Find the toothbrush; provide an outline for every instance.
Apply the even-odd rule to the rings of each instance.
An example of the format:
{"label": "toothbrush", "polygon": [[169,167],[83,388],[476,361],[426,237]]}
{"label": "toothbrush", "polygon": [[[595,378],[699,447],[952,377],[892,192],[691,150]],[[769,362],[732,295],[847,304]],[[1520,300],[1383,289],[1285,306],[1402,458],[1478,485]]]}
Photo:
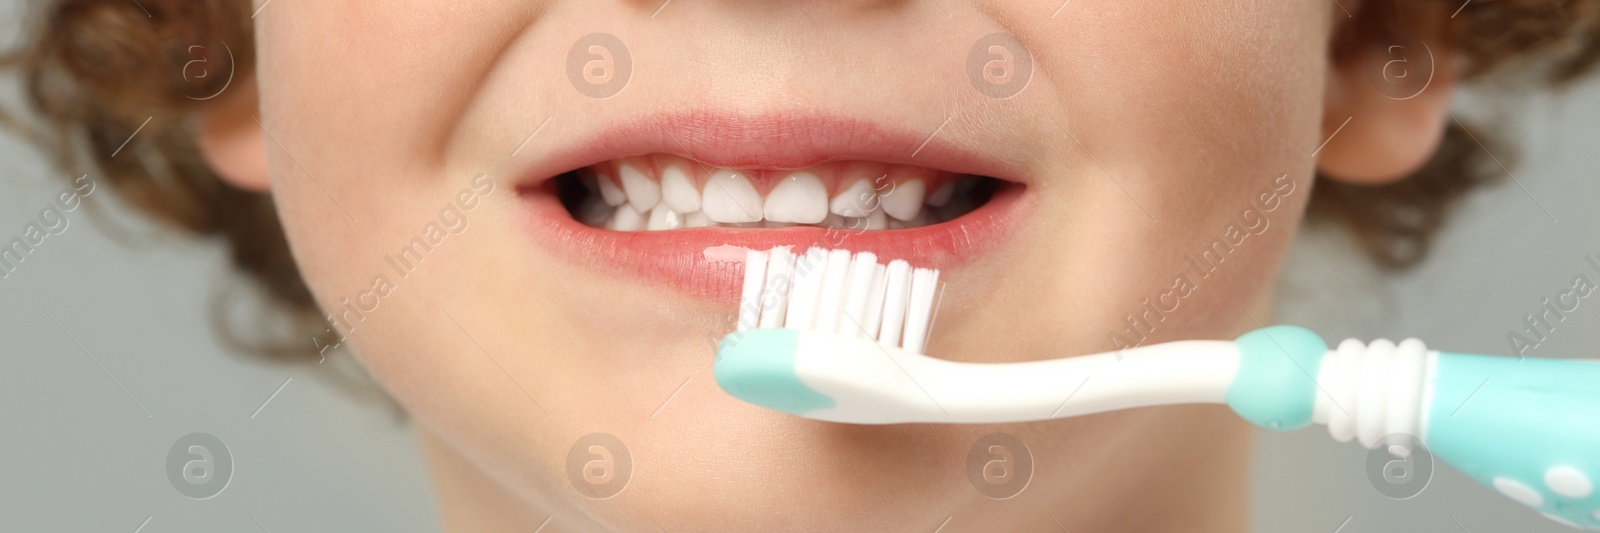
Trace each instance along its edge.
{"label": "toothbrush", "polygon": [[1434,455],[1471,477],[1571,527],[1600,530],[1600,496],[1593,485],[1600,476],[1600,360],[1561,360],[1457,354],[1428,350],[1420,340],[1360,342],[1348,339],[1331,350],[1317,334],[1295,326],[1274,326],[1252,331],[1232,341],[1178,341],[1055,360],[986,364],[949,361],[922,355],[936,305],[939,273],[897,260],[881,264],[873,253],[811,248],[801,254],[784,247],[747,253],[737,330],[722,339],[716,353],[715,379],[724,392],[749,403],[815,420],[860,424],[929,423],[996,423],[1049,420],[1138,407],[1191,403],[1222,403],[1256,426],[1281,432],[1323,423],[1337,441],[1357,440],[1370,448],[1391,433],[1414,436]]}

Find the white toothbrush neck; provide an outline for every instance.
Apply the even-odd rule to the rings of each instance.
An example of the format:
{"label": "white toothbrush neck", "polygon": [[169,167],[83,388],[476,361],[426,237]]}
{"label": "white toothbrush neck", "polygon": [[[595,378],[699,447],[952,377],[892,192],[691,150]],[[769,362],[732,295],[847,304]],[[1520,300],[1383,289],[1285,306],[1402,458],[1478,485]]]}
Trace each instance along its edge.
{"label": "white toothbrush neck", "polygon": [[[897,387],[902,401],[895,412],[882,412],[877,423],[912,422],[992,423],[1062,418],[1138,407],[1190,403],[1222,403],[1238,366],[1238,351],[1231,341],[1181,341],[1131,349],[1118,353],[1107,353],[1041,361],[995,364],[961,363],[893,350],[887,351],[913,386]],[[852,411],[871,401],[855,402],[845,397],[840,406]],[[813,418],[831,419],[822,412]]]}
{"label": "white toothbrush neck", "polygon": [[[914,380],[927,407],[919,414],[928,422],[1003,422],[1063,418],[1138,407],[1192,403],[1225,403],[1239,368],[1239,349],[1233,341],[1176,341],[1114,352],[1033,362],[998,364],[961,363],[891,350],[900,368]],[[1428,375],[1437,355],[1413,338],[1400,344],[1381,339],[1368,344],[1349,339],[1325,355],[1319,368],[1303,369],[1319,383],[1312,420],[1327,425],[1332,436],[1339,441],[1357,440],[1369,447],[1388,434],[1400,433],[1425,438],[1424,408],[1429,398]]]}
{"label": "white toothbrush neck", "polygon": [[1356,438],[1365,446],[1371,447],[1386,435],[1404,434],[1426,439],[1425,405],[1429,399],[1429,376],[1438,352],[1429,351],[1421,341],[1409,339],[1398,344],[1382,339],[1366,344],[1350,338],[1324,356],[1317,378],[1319,387],[1312,420],[1327,425],[1331,436],[1342,443]]}

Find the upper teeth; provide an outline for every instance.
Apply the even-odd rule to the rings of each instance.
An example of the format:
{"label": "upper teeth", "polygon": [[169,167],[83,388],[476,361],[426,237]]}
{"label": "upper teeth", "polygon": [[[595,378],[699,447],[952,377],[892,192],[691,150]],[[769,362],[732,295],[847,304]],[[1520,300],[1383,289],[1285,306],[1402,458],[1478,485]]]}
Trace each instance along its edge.
{"label": "upper teeth", "polygon": [[864,179],[856,179],[848,185],[832,198],[829,204],[830,211],[835,214],[846,217],[863,217],[874,211],[880,206],[872,185]]}
{"label": "upper teeth", "polygon": [[[746,227],[769,227],[796,224],[810,224],[859,229],[895,229],[930,224],[949,215],[929,216],[924,205],[942,206],[949,202],[956,186],[948,176],[929,195],[927,181],[936,177],[932,170],[896,167],[884,173],[882,168],[838,162],[785,173],[773,182],[765,197],[757,190],[756,176],[764,173],[730,169],[708,169],[681,158],[666,156],[634,158],[598,166],[592,176],[598,183],[599,198],[579,210],[583,222],[619,231],[660,230],[720,225]],[[829,196],[829,176],[838,189]],[[610,219],[602,222],[604,210],[611,210]]]}
{"label": "upper teeth", "polygon": [[765,219],[770,221],[813,224],[822,222],[829,212],[827,192],[820,178],[808,172],[797,172],[786,177],[771,190],[764,204]]}
{"label": "upper teeth", "polygon": [[763,199],[748,179],[737,171],[727,170],[719,170],[711,175],[704,190],[701,203],[702,209],[712,222],[732,223],[757,222],[761,220],[764,212]]}
{"label": "upper teeth", "polygon": [[624,163],[618,167],[618,174],[621,181],[622,189],[628,197],[629,204],[633,206],[636,211],[647,212],[656,206],[661,197],[661,186],[633,164]]}
{"label": "upper teeth", "polygon": [[894,189],[883,195],[881,202],[883,211],[890,216],[903,221],[913,220],[920,212],[924,201],[925,185],[922,180],[911,180],[897,185]]}
{"label": "upper teeth", "polygon": [[691,213],[701,210],[701,195],[686,167],[679,164],[672,164],[665,167],[661,173],[662,183],[663,201],[673,210],[680,213]]}
{"label": "upper teeth", "polygon": [[628,198],[625,192],[615,184],[615,183],[608,175],[602,174],[596,177],[599,183],[599,187],[604,203],[611,206],[619,206],[626,202]]}

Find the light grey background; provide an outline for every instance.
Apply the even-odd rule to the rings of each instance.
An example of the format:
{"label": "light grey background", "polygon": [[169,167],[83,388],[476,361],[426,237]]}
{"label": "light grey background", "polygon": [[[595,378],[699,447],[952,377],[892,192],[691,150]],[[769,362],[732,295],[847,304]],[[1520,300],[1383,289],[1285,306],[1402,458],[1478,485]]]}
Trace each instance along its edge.
{"label": "light grey background", "polygon": [[[1469,198],[1425,264],[1401,276],[1382,276],[1352,248],[1347,235],[1334,231],[1312,231],[1302,234],[1280,280],[1280,322],[1310,326],[1332,342],[1345,338],[1420,338],[1436,349],[1467,353],[1512,354],[1507,333],[1522,329],[1522,316],[1539,311],[1544,297],[1553,300],[1581,273],[1598,282],[1600,277],[1582,258],[1600,254],[1600,111],[1600,83],[1591,80],[1562,94],[1542,93],[1518,105],[1504,106],[1505,94],[1487,91],[1463,94],[1457,106],[1461,117],[1517,115],[1510,127],[1486,128],[1516,147],[1519,157],[1504,185]],[[1419,497],[1394,501],[1374,491],[1363,469],[1366,450],[1357,445],[1333,443],[1321,427],[1288,434],[1264,434],[1258,443],[1256,525],[1258,531],[1334,531],[1347,521],[1341,532],[1571,532],[1445,467]],[[1600,303],[1591,295],[1530,356],[1600,357]],[[1497,153],[1495,158],[1512,166],[1508,153]]]}
{"label": "light grey background", "polygon": [[[138,219],[103,186],[90,201],[135,237],[119,241],[106,236],[79,208],[65,234],[50,237],[0,287],[0,494],[0,531],[437,531],[430,488],[411,429],[383,404],[338,387],[325,376],[340,359],[319,365],[275,365],[223,348],[207,320],[216,291],[241,284],[214,243],[188,241]],[[1386,277],[1372,270],[1337,232],[1313,231],[1303,235],[1286,268],[1279,321],[1309,326],[1331,339],[1417,336],[1439,349],[1507,354],[1506,333],[1580,273],[1590,273],[1582,255],[1600,252],[1600,130],[1600,84],[1590,83],[1564,96],[1543,96],[1519,108],[1520,127],[1500,131],[1520,143],[1521,164],[1511,169],[1519,181],[1471,198],[1426,265],[1402,277]],[[1363,468],[1366,451],[1357,445],[1333,443],[1319,427],[1289,434],[1262,435],[1256,453],[1256,531],[1356,532],[1567,531],[1445,468],[1420,497],[1393,501],[1373,490]],[[0,242],[18,236],[66,182],[16,139],[0,137]],[[196,501],[177,492],[167,478],[165,457],[176,439],[191,432],[209,432],[226,443],[236,466],[229,486],[215,498]],[[1596,356],[1600,343],[1600,303],[1584,303],[1534,355]],[[15,35],[14,3],[0,1],[0,35]],[[5,78],[0,93],[8,103],[17,101],[14,80]],[[1483,111],[1468,98],[1462,110]]]}

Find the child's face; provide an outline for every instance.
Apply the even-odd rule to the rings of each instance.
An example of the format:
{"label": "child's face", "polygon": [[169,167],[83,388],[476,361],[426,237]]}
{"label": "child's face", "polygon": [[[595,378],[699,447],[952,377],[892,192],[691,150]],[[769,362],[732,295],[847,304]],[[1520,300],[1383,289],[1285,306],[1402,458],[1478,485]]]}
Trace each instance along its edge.
{"label": "child's face", "polygon": [[[1323,114],[1331,30],[1344,13],[1325,1],[1233,2],[1006,2],[977,5],[943,2],[552,2],[543,11],[525,2],[290,2],[266,5],[258,19],[260,107],[272,186],[295,256],[322,307],[335,316],[355,353],[425,429],[557,521],[688,530],[714,519],[727,530],[936,528],[951,515],[1005,519],[1008,508],[1118,488],[1093,471],[1158,463],[1174,451],[1149,428],[1188,423],[1203,442],[1213,411],[1142,411],[1006,428],[942,426],[858,427],[814,422],[740,403],[717,389],[711,374],[715,339],[732,329],[737,278],[703,251],[720,241],[743,245],[765,237],[801,246],[819,241],[822,231],[680,229],[634,236],[576,223],[541,180],[584,166],[647,153],[695,155],[698,181],[723,165],[767,171],[808,158],[889,162],[906,177],[926,169],[995,175],[1009,186],[976,213],[901,233],[854,232],[836,247],[882,250],[940,265],[948,283],[928,352],[956,360],[1009,361],[1067,356],[1179,338],[1227,338],[1270,318],[1246,312],[1263,299],[1309,196],[1315,152],[1329,134]],[[1003,430],[1026,442],[1035,461],[1032,483],[1017,499],[996,503],[975,491],[967,475],[966,452],[981,435]],[[599,432],[617,437],[632,458],[632,476],[622,494],[601,501],[578,492],[569,476],[569,452],[582,436]],[[573,45],[591,33],[611,34],[612,79],[627,78],[617,94],[599,69],[582,78],[593,48]],[[1007,55],[1032,69],[968,76]],[[1114,464],[1105,451],[1140,449],[1147,463]],[[1016,35],[999,50],[973,44],[997,31]],[[990,86],[1020,76],[1029,82],[1012,98]],[[748,172],[763,193],[784,173]],[[844,185],[824,175],[830,195]]]}

